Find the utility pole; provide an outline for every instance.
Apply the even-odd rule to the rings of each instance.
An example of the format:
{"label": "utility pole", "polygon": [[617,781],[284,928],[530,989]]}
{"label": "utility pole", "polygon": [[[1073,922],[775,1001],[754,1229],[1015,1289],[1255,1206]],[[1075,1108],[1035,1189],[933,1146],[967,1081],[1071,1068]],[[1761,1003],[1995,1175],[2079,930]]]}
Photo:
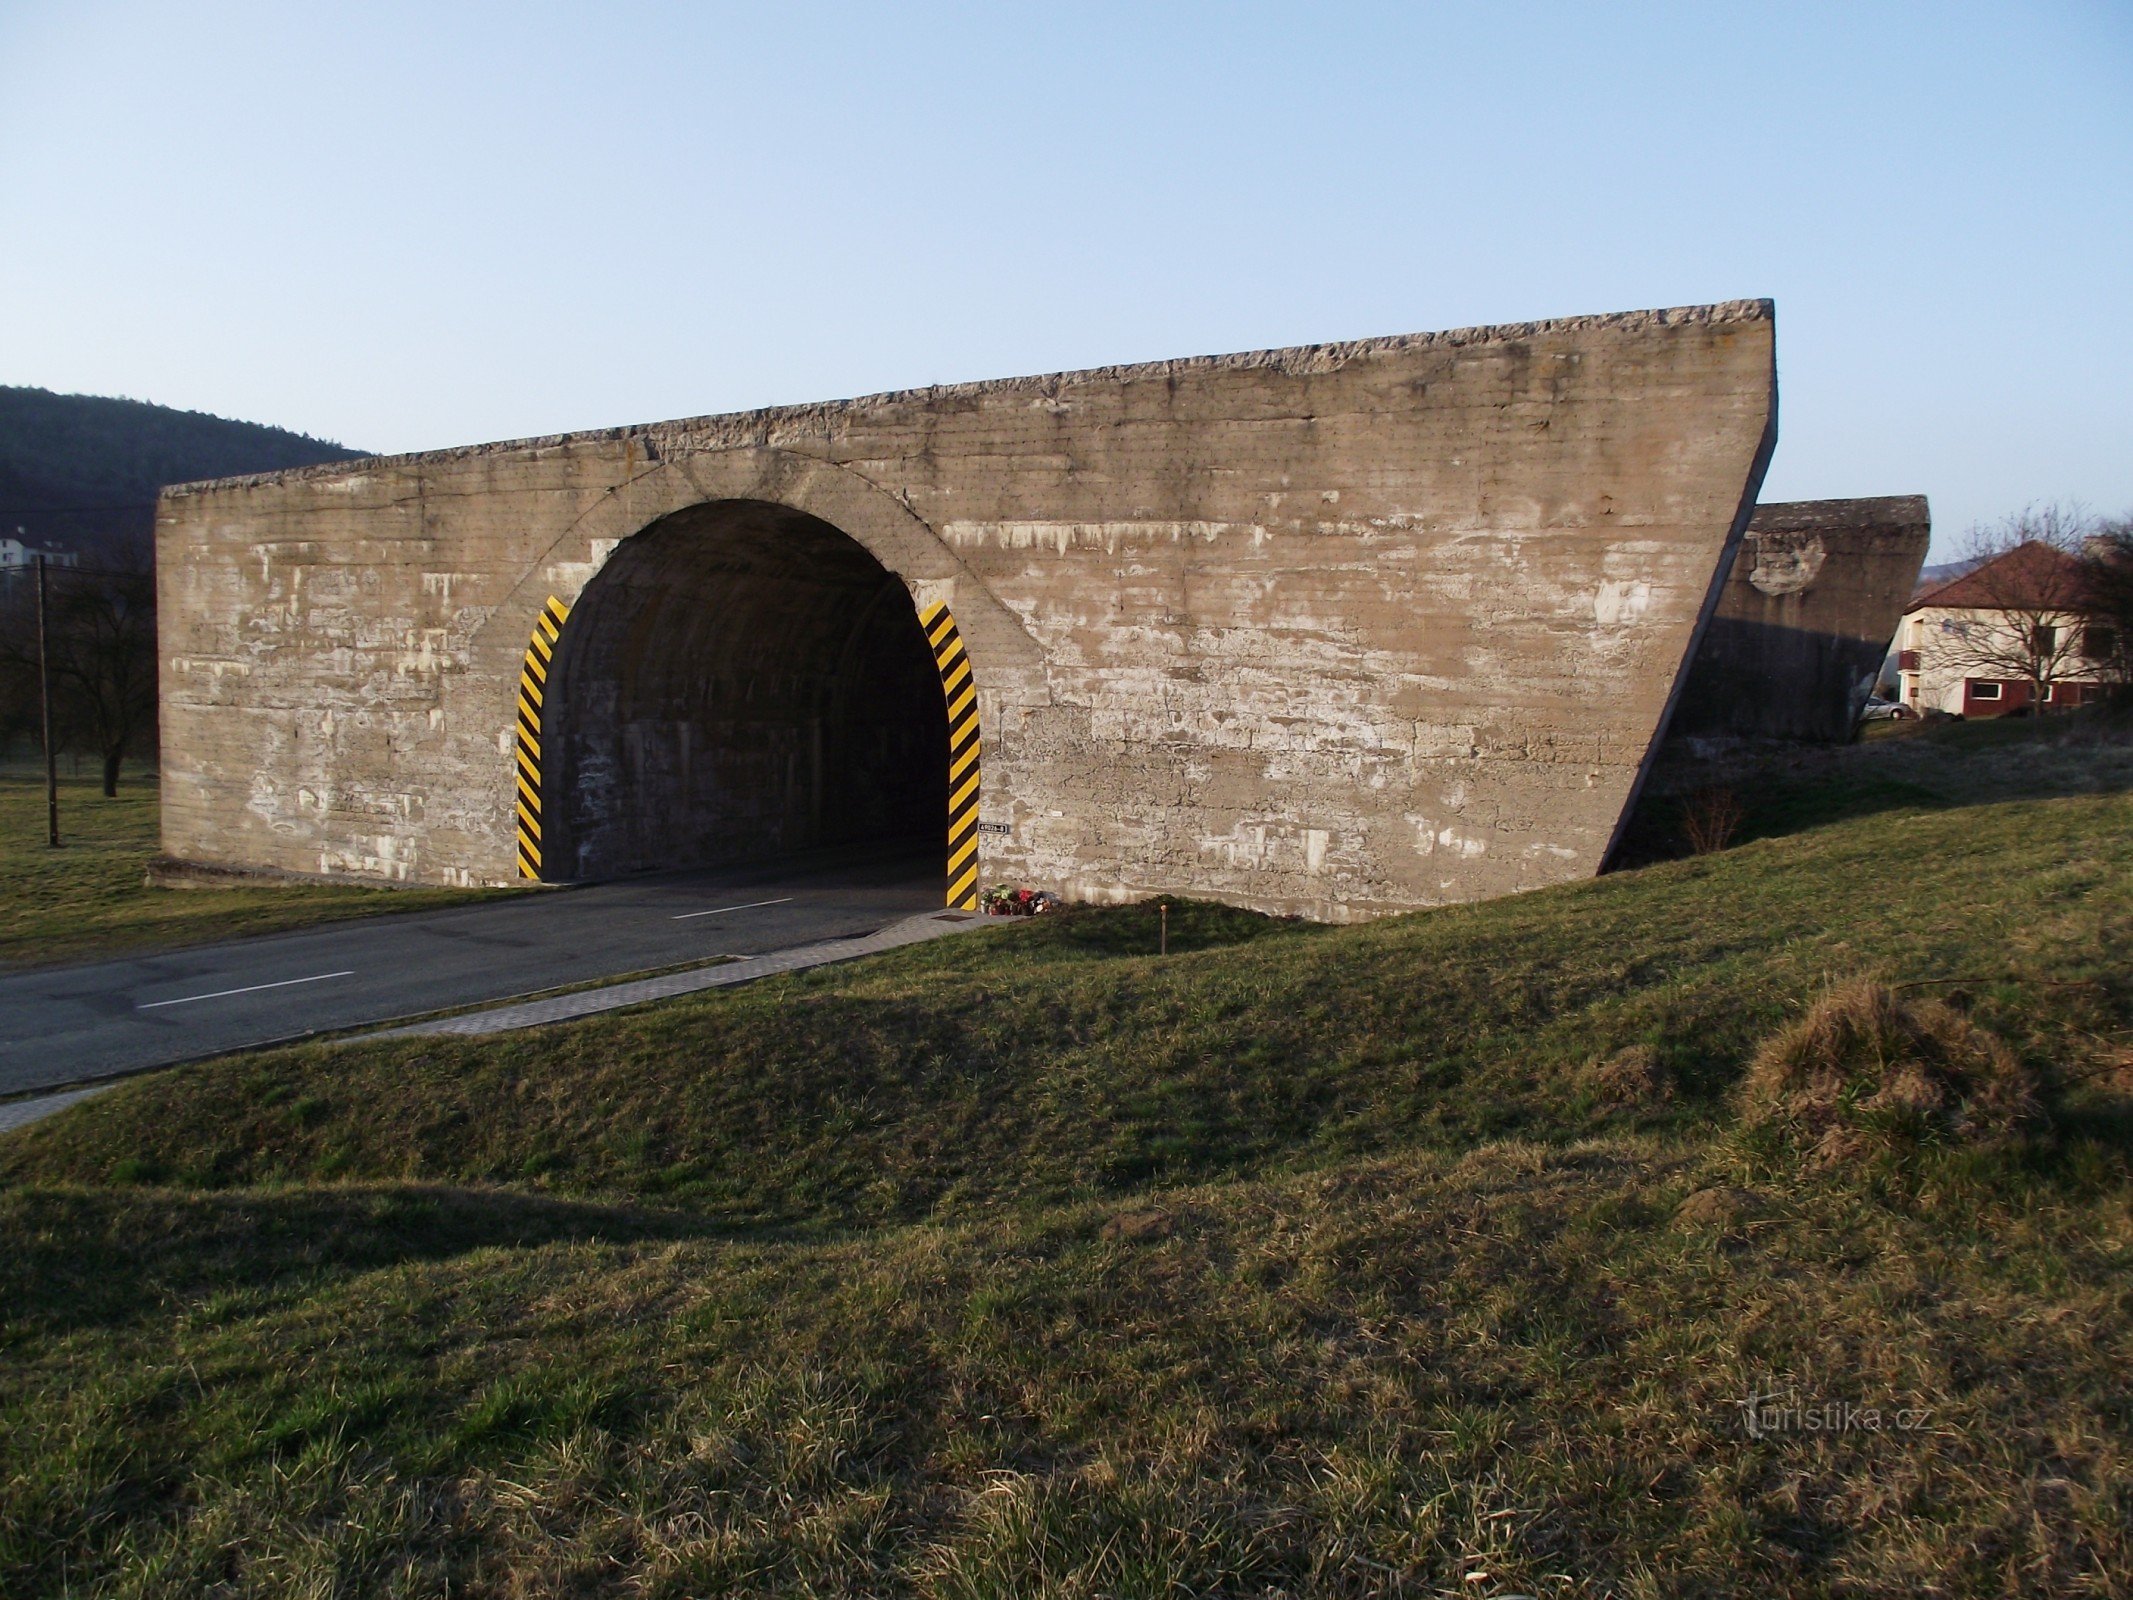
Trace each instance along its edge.
{"label": "utility pole", "polygon": [[60,846],[56,768],[56,753],[54,744],[47,618],[47,563],[45,554],[37,555],[37,608],[40,691],[48,818],[48,844],[52,849]]}

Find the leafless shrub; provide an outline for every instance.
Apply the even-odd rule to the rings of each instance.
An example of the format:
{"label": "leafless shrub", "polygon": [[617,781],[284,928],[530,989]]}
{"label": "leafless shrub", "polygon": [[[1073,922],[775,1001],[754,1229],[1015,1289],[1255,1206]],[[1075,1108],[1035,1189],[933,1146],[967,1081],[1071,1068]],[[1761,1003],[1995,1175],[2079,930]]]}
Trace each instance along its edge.
{"label": "leafless shrub", "polygon": [[1731,845],[1745,820],[1745,808],[1736,792],[1728,786],[1714,786],[1699,790],[1689,796],[1683,806],[1682,826],[1685,839],[1692,854],[1703,855],[1722,851]]}

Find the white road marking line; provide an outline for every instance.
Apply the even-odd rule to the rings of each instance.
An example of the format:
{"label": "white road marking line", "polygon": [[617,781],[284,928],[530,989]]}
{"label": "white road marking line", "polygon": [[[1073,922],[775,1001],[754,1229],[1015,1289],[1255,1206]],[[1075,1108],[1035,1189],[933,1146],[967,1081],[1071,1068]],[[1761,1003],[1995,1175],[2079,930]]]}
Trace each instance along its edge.
{"label": "white road marking line", "polygon": [[790,903],[796,897],[781,897],[781,898],[676,915],[670,920],[685,920],[786,903]]}
{"label": "white road marking line", "polygon": [[355,975],[353,969],[243,987],[137,1005],[136,1009],[153,1009],[184,1004]]}

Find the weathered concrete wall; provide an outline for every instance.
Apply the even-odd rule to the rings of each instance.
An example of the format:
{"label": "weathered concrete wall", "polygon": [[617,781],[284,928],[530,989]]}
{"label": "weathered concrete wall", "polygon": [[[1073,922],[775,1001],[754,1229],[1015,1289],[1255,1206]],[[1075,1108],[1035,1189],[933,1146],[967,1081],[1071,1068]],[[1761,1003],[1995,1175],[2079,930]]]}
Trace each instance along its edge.
{"label": "weathered concrete wall", "polygon": [[1742,302],[978,384],[305,470],[168,491],[160,510],[165,850],[182,859],[428,882],[512,882],[512,705],[520,658],[545,597],[575,598],[621,543],[666,515],[709,501],[755,500],[805,513],[851,535],[924,604],[952,605],[976,673],[985,745],[983,875],[1096,899],[1185,891],[1335,919],[1502,893],[1595,873],[1632,794],[1760,482],[1775,432],[1773,325],[1767,302]]}
{"label": "weathered concrete wall", "polygon": [[1931,521],[1924,496],[1772,503],[1757,508],[1701,645],[1671,726],[1673,738],[1770,738],[1836,742],[1848,740],[1879,672],[1928,548]]}

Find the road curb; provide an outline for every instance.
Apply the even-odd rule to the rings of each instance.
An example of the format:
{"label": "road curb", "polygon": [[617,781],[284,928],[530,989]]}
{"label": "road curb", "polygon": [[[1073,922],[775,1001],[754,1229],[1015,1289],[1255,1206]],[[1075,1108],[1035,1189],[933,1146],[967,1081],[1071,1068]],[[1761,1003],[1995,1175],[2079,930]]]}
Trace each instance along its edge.
{"label": "road curb", "polygon": [[0,1133],[9,1132],[43,1119],[72,1105],[116,1087],[118,1079],[58,1093],[7,1102],[0,1105]]}
{"label": "road curb", "polygon": [[481,1036],[546,1025],[799,970],[841,962],[951,934],[999,925],[1013,919],[953,911],[934,911],[908,917],[869,934],[829,940],[709,967],[579,991],[542,1000],[517,1002],[417,1023],[374,1030],[348,1029],[321,1035],[306,1033],[114,1074],[101,1080],[0,1103],[0,1135],[34,1123],[139,1075],[183,1065],[323,1038],[336,1044],[406,1036]]}
{"label": "road curb", "polygon": [[965,912],[924,912],[864,936],[830,940],[701,969],[454,1016],[361,1035],[365,1039],[417,1036],[480,1036],[567,1021],[595,1014],[857,958],[959,932],[966,932],[1012,920]]}

